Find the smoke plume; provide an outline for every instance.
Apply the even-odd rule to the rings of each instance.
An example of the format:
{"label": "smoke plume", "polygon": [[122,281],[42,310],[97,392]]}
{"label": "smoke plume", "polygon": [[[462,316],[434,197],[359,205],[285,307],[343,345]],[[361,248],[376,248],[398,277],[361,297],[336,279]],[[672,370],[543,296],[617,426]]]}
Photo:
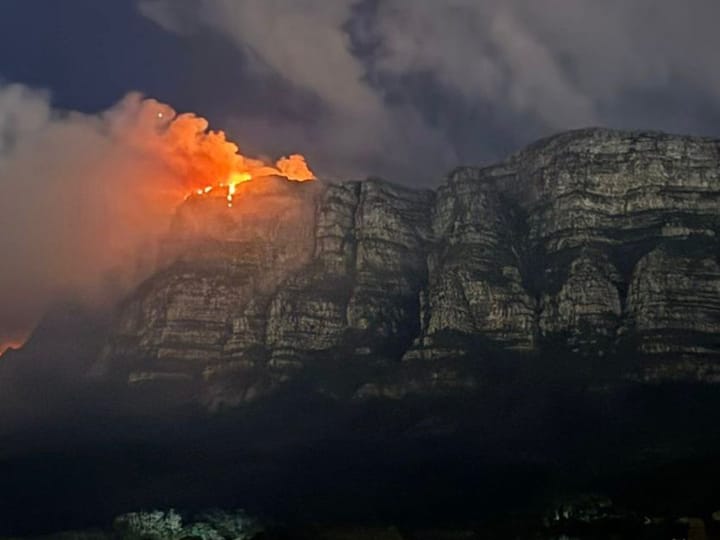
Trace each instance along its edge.
{"label": "smoke plume", "polygon": [[53,110],[48,94],[17,84],[0,86],[0,251],[3,263],[0,267],[0,353],[5,347],[21,343],[47,308],[55,302],[72,301],[99,308],[117,298],[153,270],[158,239],[167,229],[171,215],[190,190],[224,181],[238,171],[245,180],[257,172],[305,179],[313,177],[301,155],[284,158],[274,165],[239,155],[237,146],[226,139],[223,132],[209,131],[207,121],[192,114],[178,114],[169,106],[133,93],[106,111],[93,115]]}

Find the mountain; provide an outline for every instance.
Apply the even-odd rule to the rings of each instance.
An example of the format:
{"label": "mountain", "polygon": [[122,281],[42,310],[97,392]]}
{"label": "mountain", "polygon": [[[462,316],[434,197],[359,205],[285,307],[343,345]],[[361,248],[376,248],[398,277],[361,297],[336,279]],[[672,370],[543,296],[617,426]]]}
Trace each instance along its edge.
{"label": "mountain", "polygon": [[650,537],[648,522],[671,527],[679,517],[712,516],[720,506],[717,426],[719,422],[720,287],[718,237],[720,230],[720,141],[662,134],[591,129],[561,134],[541,141],[490,167],[459,167],[435,190],[414,190],[379,180],[296,183],[274,178],[239,185],[230,208],[224,194],[191,196],[179,207],[162,247],[161,268],[109,314],[60,305],[40,324],[26,345],[0,358],[0,534],[37,534],[69,528],[106,526],[117,515],[142,509],[174,507],[194,512],[209,507],[242,508],[285,524],[360,523],[434,527],[502,520],[539,530],[543,515],[557,515],[557,501],[600,501],[599,511],[629,516],[633,538]]}
{"label": "mountain", "polygon": [[128,381],[133,387],[184,386],[210,408],[250,401],[300,379],[309,381],[319,392],[356,397],[400,397],[417,393],[472,390],[482,383],[483,370],[504,369],[503,363],[541,369],[553,358],[576,373],[612,381],[719,381],[720,374],[720,272],[718,242],[720,230],[720,140],[657,133],[586,129],[544,139],[492,166],[455,168],[437,190],[415,190],[379,180],[295,183],[277,179],[241,184],[231,209],[221,197],[193,196],[180,206],[164,246],[166,265],[124,302],[94,372]]}

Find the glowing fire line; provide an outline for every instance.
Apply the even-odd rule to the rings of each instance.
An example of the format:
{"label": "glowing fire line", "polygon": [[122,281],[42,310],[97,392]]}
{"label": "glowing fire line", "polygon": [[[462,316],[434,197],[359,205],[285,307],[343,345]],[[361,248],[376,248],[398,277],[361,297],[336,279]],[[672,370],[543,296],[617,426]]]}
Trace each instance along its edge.
{"label": "glowing fire line", "polygon": [[254,175],[247,171],[239,172],[232,172],[225,181],[219,182],[216,186],[210,185],[196,189],[184,197],[187,199],[193,195],[200,196],[208,195],[216,188],[225,188],[227,204],[228,208],[232,208],[234,197],[237,191],[237,185],[258,178],[270,176],[280,176],[295,181],[307,181],[316,179],[314,175],[307,166],[302,156],[294,155],[287,158],[283,158],[277,162],[278,167],[265,166],[258,169],[258,174]]}
{"label": "glowing fire line", "polygon": [[23,342],[17,341],[12,341],[8,342],[3,342],[5,343],[0,342],[0,357],[1,357],[8,352],[12,350],[16,350],[22,347]]}

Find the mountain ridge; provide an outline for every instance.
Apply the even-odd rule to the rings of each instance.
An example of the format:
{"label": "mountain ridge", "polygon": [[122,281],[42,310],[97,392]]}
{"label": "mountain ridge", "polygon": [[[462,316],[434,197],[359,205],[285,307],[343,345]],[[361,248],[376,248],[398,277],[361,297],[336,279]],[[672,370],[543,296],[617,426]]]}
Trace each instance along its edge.
{"label": "mountain ridge", "polygon": [[709,138],[591,128],[558,134],[536,142],[494,165],[454,168],[436,190],[416,190],[372,177],[362,181],[293,183],[278,179],[240,184],[232,209],[220,198],[193,196],[179,207],[164,246],[169,265],[149,279],[123,304],[94,371],[135,385],[188,384],[193,395],[212,408],[243,403],[271,393],[322,364],[333,376],[352,371],[349,396],[399,398],[412,393],[473,391],[480,382],[470,366],[523,357],[522,362],[559,354],[573,359],[590,374],[599,365],[613,366],[616,381],[720,381],[720,273],[718,239],[720,231],[720,141]]}

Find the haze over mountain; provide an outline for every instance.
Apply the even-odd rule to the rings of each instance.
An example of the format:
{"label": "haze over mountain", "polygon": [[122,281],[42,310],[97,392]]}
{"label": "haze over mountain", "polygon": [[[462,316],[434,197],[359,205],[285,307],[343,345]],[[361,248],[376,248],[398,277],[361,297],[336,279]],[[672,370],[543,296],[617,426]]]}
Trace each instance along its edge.
{"label": "haze over mountain", "polygon": [[6,0],[0,3],[0,537],[52,535],[45,540],[441,539],[474,538],[593,539],[720,538],[720,245],[720,75],[717,1],[467,0],[73,0]]}
{"label": "haze over mountain", "polygon": [[563,354],[576,357],[576,370],[614,372],[614,380],[717,382],[720,286],[717,250],[720,203],[720,146],[717,140],[663,134],[590,129],[562,134],[539,142],[496,165],[483,168],[462,167],[451,172],[437,191],[413,190],[376,179],[335,183],[321,181],[298,183],[271,177],[238,184],[231,205],[221,191],[194,194],[179,206],[162,244],[162,269],[129,294],[117,310],[103,346],[86,372],[135,385],[189,385],[195,398],[211,408],[234,406],[270,393],[308,367],[323,364],[344,379],[344,365],[367,364],[374,376],[343,381],[355,397],[402,397],[413,392],[471,390],[482,381],[454,366],[453,362],[503,364],[505,355],[533,358]]}
{"label": "haze over mountain", "polygon": [[[225,378],[252,379],[243,372],[265,366],[276,377],[289,377],[319,352],[335,359],[338,371],[349,358],[434,365],[432,386],[464,384],[463,376],[443,368],[443,359],[460,357],[493,362],[491,351],[536,355],[566,352],[577,355],[579,364],[615,363],[615,355],[629,355],[617,376],[659,379],[717,381],[720,285],[717,249],[720,203],[719,146],[716,140],[596,129],[563,134],[537,143],[500,164],[480,169],[466,167],[454,170],[437,192],[415,191],[376,180],[324,185],[247,184],[231,210],[221,200],[199,196],[180,207],[168,240],[180,254],[180,261],[144,284],[125,306],[103,361],[109,368],[130,369],[130,379],[202,376],[218,399],[242,400]],[[389,389],[373,384],[357,391],[402,396],[416,383],[389,383]]]}
{"label": "haze over mountain", "polygon": [[[628,508],[625,519],[633,525],[636,513],[710,512],[716,501],[711,463],[718,446],[712,432],[717,421],[720,281],[717,244],[720,210],[720,140],[658,133],[586,129],[544,139],[492,166],[453,169],[436,191],[411,189],[379,179],[295,182],[268,176],[236,185],[231,205],[223,189],[196,192],[179,205],[161,244],[160,268],[110,310],[61,305],[48,314],[22,349],[5,353],[0,364],[0,427],[7,442],[1,461],[13,496],[5,505],[10,530],[35,532],[104,524],[121,512],[168,505],[190,508],[237,505],[280,520],[362,522],[382,518],[419,526],[417,508],[434,508],[423,524],[535,511],[552,504],[551,492],[577,496],[579,486],[609,494]],[[73,498],[47,489],[47,482],[78,482],[72,470],[97,470],[77,485]],[[414,492],[402,502],[377,496],[376,487],[391,482]],[[35,511],[44,512],[41,528],[29,526]],[[108,496],[88,504],[88,493],[100,490]],[[175,456],[163,465],[150,456]],[[431,464],[437,475],[417,474]],[[162,487],[147,489],[147,477]]]}

